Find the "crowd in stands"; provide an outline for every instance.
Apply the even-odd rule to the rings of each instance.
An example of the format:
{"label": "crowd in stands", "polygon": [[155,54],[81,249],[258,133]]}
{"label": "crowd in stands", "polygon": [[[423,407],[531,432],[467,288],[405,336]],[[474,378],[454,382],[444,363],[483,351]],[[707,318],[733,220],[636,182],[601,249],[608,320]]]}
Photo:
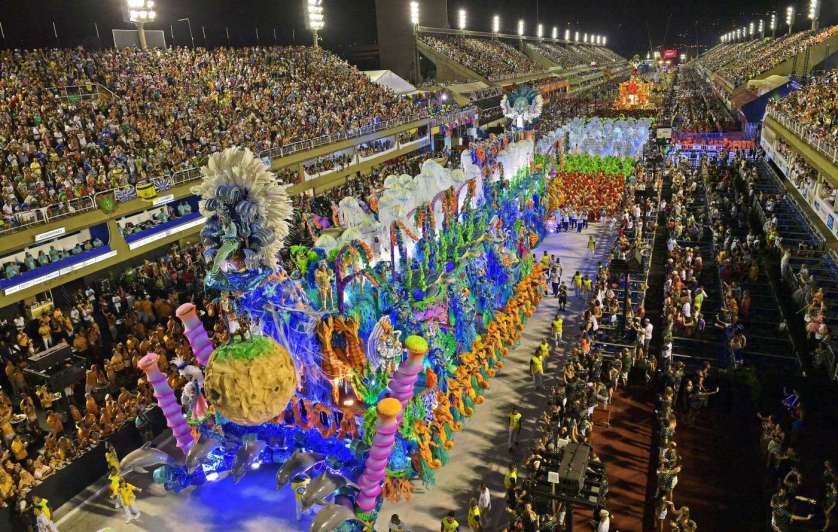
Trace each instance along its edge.
{"label": "crowd in stands", "polygon": [[338,171],[352,164],[355,158],[353,151],[344,151],[331,154],[324,155],[312,160],[305,161],[304,164],[305,173],[309,176],[316,176],[327,172]]}
{"label": "crowd in stands", "polygon": [[761,39],[728,45],[721,45],[705,63],[709,71],[716,73],[736,87],[767,71],[807,49],[822,43],[838,34],[838,26],[830,26],[817,30],[808,30],[772,39]]}
{"label": "crowd in stands", "polygon": [[568,47],[557,44],[539,42],[537,43],[529,43],[526,45],[533,48],[539,53],[545,56],[552,61],[565,68],[570,68],[576,66],[586,64],[585,59],[573,51]]}
{"label": "crowd in stands", "polygon": [[[5,446],[0,467],[0,505],[10,504],[19,497],[24,497],[31,488],[126,424],[135,424],[148,439],[151,427],[147,409],[155,403],[151,388],[137,367],[138,359],[150,351],[160,354],[159,364],[174,389],[179,390],[186,382],[173,362],[192,361],[192,352],[173,311],[181,304],[191,300],[199,309],[201,317],[216,343],[225,339],[226,329],[218,319],[219,308],[207,298],[203,288],[204,262],[198,245],[180,248],[175,247],[162,257],[127,270],[118,277],[89,285],[75,295],[73,305],[48,310],[31,320],[24,311],[13,320],[0,322],[0,358],[4,367],[4,375],[0,377],[0,420],[11,423],[13,431],[4,435]],[[26,372],[30,355],[63,342],[72,346],[73,354],[83,360],[85,373],[82,380],[56,394]]]}
{"label": "crowd in stands", "polygon": [[544,69],[530,60],[527,56],[514,47],[499,40],[482,39],[462,36],[421,34],[418,38],[425,44],[439,53],[489,79],[496,79],[514,76],[519,76],[539,72]]}
{"label": "crowd in stands", "polygon": [[771,38],[757,39],[739,42],[722,44],[718,45],[696,59],[694,63],[700,65],[710,72],[714,72],[731,63],[740,63],[745,62],[749,54],[768,46],[775,41]]}
{"label": "crowd in stands", "polygon": [[[4,138],[0,155],[0,183],[4,224],[13,226],[29,220],[22,213],[127,184],[197,166],[207,154],[232,145],[245,145],[257,151],[365,126],[419,112],[411,100],[397,97],[333,54],[318,48],[293,46],[226,49],[87,50],[79,49],[3,50],[0,54],[3,75],[0,86],[0,137]],[[79,93],[69,97],[58,87],[79,86]]]}
{"label": "crowd in stands", "polygon": [[793,92],[784,98],[770,102],[770,109],[777,111],[785,115],[795,123],[803,126],[818,138],[826,141],[834,146],[838,146],[838,68],[815,76],[808,80],[802,89]]}
{"label": "crowd in stands", "polygon": [[715,95],[707,84],[692,68],[680,69],[674,88],[674,108],[672,112],[675,119],[675,124],[681,131],[694,132],[722,132],[736,129],[737,124],[720,99]]}
{"label": "crowd in stands", "polygon": [[193,211],[192,206],[188,201],[182,201],[172,205],[167,205],[152,214],[150,219],[138,223],[128,222],[120,226],[123,236],[128,236],[184,216],[190,215]]}
{"label": "crowd in stands", "polygon": [[42,249],[38,251],[37,255],[34,255],[27,249],[21,259],[1,260],[2,268],[0,275],[3,279],[12,279],[21,273],[32,271],[68,257],[80,254],[102,246],[105,244],[97,237],[81,241],[76,241],[71,247],[69,244],[65,246],[61,245],[61,241],[57,241],[55,245],[50,245],[46,251]]}

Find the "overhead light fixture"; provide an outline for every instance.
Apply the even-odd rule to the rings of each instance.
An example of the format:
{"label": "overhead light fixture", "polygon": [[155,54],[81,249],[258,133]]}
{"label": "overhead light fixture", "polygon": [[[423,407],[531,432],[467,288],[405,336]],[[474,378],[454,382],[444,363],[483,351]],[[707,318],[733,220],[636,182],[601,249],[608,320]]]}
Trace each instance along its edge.
{"label": "overhead light fixture", "polygon": [[410,1],[410,16],[411,24],[415,26],[419,25],[420,21],[419,2],[417,1]]}

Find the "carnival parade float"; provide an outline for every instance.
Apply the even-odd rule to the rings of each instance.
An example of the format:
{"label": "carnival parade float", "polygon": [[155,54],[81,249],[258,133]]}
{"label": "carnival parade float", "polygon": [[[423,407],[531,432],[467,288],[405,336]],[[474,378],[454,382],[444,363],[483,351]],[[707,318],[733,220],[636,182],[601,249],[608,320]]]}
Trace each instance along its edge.
{"label": "carnival parade float", "polygon": [[204,283],[215,293],[229,332],[225,345],[213,345],[193,305],[186,303],[177,310],[195,357],[180,363],[181,373],[191,382],[177,399],[151,353],[141,362],[184,457],[159,466],[153,473],[154,481],[172,493],[210,481],[237,482],[254,468],[277,466],[276,488],[285,489],[303,475],[309,480],[299,491],[299,504],[316,512],[311,530],[360,530],[374,521],[383,500],[409,499],[415,482],[434,485],[435,470],[445,465],[458,433],[491,388],[491,381],[538,303],[543,273],[530,252],[544,235],[546,179],[533,163],[534,142],[519,133],[486,139],[463,153],[462,169],[448,170],[430,159],[417,176],[390,176],[386,180],[375,211],[357,197],[340,201],[341,229],[320,236],[311,247],[282,248],[293,212],[287,192],[258,158],[245,149],[231,148],[210,157],[196,192],[201,198],[201,212],[209,219],[201,232],[208,270]]}

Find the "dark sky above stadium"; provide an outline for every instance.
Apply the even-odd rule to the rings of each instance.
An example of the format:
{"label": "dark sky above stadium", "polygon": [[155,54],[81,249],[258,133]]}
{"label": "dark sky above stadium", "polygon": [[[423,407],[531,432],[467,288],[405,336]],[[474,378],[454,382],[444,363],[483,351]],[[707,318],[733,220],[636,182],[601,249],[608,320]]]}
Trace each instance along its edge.
{"label": "dark sky above stadium", "polygon": [[[809,24],[806,15],[808,0],[784,1],[764,0],[448,0],[451,24],[456,24],[456,11],[462,7],[468,11],[468,28],[489,31],[493,14],[501,15],[504,32],[515,33],[518,18],[525,18],[528,34],[534,34],[537,20],[541,20],[548,35],[553,25],[579,27],[582,32],[608,34],[610,47],[625,55],[642,52],[657,46],[684,48],[698,45],[704,47],[716,41],[721,33],[756,19],[760,14],[767,19],[771,10],[778,10],[778,22],[784,31],[785,7],[793,2],[798,12],[796,28],[802,29]],[[310,43],[310,34],[304,29],[303,0],[157,0],[159,15],[156,27],[166,31],[168,41],[183,45],[189,42],[187,25],[177,19],[189,16],[197,45],[218,46],[227,44],[227,28],[232,45],[287,43]],[[82,45],[91,47],[112,45],[111,29],[132,27],[121,20],[123,0],[5,0],[0,5],[0,19],[5,37],[0,43],[4,48]],[[375,0],[325,0],[327,25],[323,45],[341,52],[348,47],[374,45],[376,41]],[[821,0],[823,4],[822,22],[838,23],[838,0]]]}

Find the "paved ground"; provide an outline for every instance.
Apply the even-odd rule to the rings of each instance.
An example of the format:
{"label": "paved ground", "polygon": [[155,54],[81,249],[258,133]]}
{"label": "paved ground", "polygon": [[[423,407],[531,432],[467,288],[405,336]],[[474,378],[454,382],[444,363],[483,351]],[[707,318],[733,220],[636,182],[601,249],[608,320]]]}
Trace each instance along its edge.
{"label": "paved ground", "polygon": [[[545,400],[534,392],[528,370],[529,357],[542,337],[549,333],[549,323],[557,310],[556,299],[545,298],[526,325],[521,343],[505,360],[505,366],[490,383],[485,403],[478,406],[462,432],[457,435],[448,465],[437,471],[437,485],[426,491],[419,485],[411,501],[384,505],[377,529],[384,530],[391,514],[398,513],[413,532],[438,531],[440,519],[450,510],[455,510],[464,524],[464,508],[482,480],[486,482],[494,494],[494,510],[488,530],[503,529],[502,477],[511,462],[520,462],[525,452],[524,446],[511,455],[506,446],[506,415],[514,404],[523,410],[525,421],[521,442],[527,442]],[[158,497],[145,492],[139,495],[137,507],[143,514],[141,519],[125,525],[121,511],[115,511],[107,498],[104,480],[58,510],[55,515],[61,532],[80,532],[97,531],[107,527],[117,531],[144,530],[164,531],[217,532],[280,530],[308,530],[311,516],[298,523],[294,521],[293,501],[290,489],[274,490],[274,469],[268,467],[250,473],[237,485],[227,478],[181,494]],[[592,225],[584,234],[564,233],[548,236],[536,252],[545,250],[560,257],[564,268],[564,278],[569,279],[576,270],[594,272],[598,261],[605,261],[604,255],[610,237],[605,226]],[[571,290],[570,300],[565,327],[565,337],[576,331],[576,317],[582,309],[582,300],[574,300]],[[586,252],[587,237],[592,232],[599,243],[596,257]],[[150,478],[137,475],[128,480],[142,487],[148,486]],[[613,415],[631,406],[621,398],[614,408]],[[594,442],[597,451],[607,463],[610,451]],[[623,524],[621,530],[640,530]],[[547,366],[548,378],[551,369],[549,360]],[[640,452],[629,449],[628,454]]]}

